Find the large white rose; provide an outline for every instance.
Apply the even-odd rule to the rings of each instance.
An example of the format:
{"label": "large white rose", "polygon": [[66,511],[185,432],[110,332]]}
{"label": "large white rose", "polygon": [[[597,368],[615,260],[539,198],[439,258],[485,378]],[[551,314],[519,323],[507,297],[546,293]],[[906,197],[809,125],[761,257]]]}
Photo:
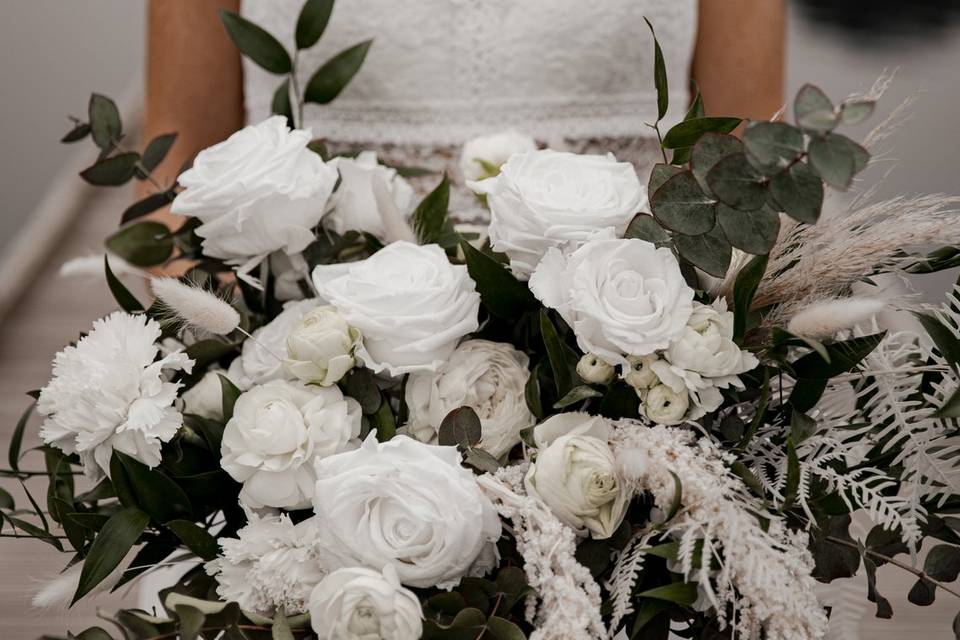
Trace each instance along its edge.
{"label": "large white rose", "polygon": [[365,150],[355,158],[339,157],[332,159],[329,164],[339,171],[340,183],[331,201],[333,209],[324,218],[325,224],[341,235],[348,230],[366,231],[381,239],[385,237],[386,230],[377,202],[374,190],[374,181],[381,180],[400,214],[407,214],[411,210],[414,194],[413,188],[395,169],[379,164],[375,152]]}
{"label": "large white rose", "polygon": [[494,134],[476,137],[466,142],[462,149],[459,165],[463,178],[468,181],[474,181],[495,176],[501,167],[513,154],[534,151],[538,148],[532,137],[513,130],[508,130]]}
{"label": "large white rose", "polygon": [[195,231],[203,240],[204,253],[208,256],[238,261],[280,250],[288,254],[300,252],[314,240],[313,228],[319,223],[337,180],[337,171],[306,147],[312,138],[309,130],[288,130],[284,116],[274,116],[258,124],[249,126],[235,133],[226,140],[198,153],[192,167],[177,179],[185,189],[176,197],[171,210],[176,214],[198,217],[203,224]]}
{"label": "large white rose", "polygon": [[437,245],[420,246],[407,242],[394,242],[365,260],[357,262],[317,266],[312,275],[318,294],[336,308],[348,324],[362,332],[363,341],[356,351],[368,367],[379,373],[385,369],[393,376],[418,371],[434,371],[449,358],[460,339],[478,328],[479,296],[465,266],[451,265],[444,251]]}
{"label": "large white rose", "polygon": [[501,537],[501,525],[493,505],[481,490],[471,472],[461,466],[461,457],[456,448],[424,444],[412,438],[401,436],[379,444],[371,434],[359,449],[318,460],[314,508],[322,524],[320,538],[332,568],[357,566],[376,567],[393,566],[403,584],[410,586],[450,588],[458,583],[485,549]]}
{"label": "large white rose", "polygon": [[546,150],[511,155],[496,177],[467,184],[477,193],[486,195],[491,213],[489,236],[493,249],[508,255],[512,272],[526,280],[549,248],[558,248],[564,251],[574,250],[598,231],[611,228],[617,236],[622,235],[632,218],[642,207],[647,195],[631,164],[617,162],[613,156],[583,155]]}
{"label": "large white rose", "polygon": [[596,539],[608,539],[621,524],[631,497],[618,474],[615,459],[607,441],[609,426],[603,419],[580,413],[567,413],[552,417],[534,429],[534,436],[539,448],[535,462],[530,467],[524,480],[528,493],[542,500],[558,518],[582,535],[589,533]]}
{"label": "large white rose", "polygon": [[314,461],[357,447],[361,426],[361,409],[356,401],[343,395],[338,388],[310,386],[297,382],[275,380],[246,391],[237,399],[233,414],[224,431],[221,448],[221,467],[236,480],[244,485],[239,497],[244,504],[256,508],[266,506],[291,509],[303,508],[309,505],[316,479]]}
{"label": "large white rose", "polygon": [[627,364],[626,355],[642,356],[667,347],[670,342],[681,335],[692,312],[694,292],[685,282],[676,259],[669,250],[638,239],[614,239],[597,237],[567,256],[553,248],[547,253],[530,280],[530,289],[545,306],[556,309],[572,329],[582,350],[598,356],[610,364]]}
{"label": "large white rose", "polygon": [[480,340],[470,340],[462,343],[436,372],[414,373],[407,381],[405,394],[409,413],[408,431],[425,442],[433,442],[444,417],[451,411],[462,406],[470,406],[480,418],[482,429],[482,439],[479,446],[498,458],[520,442],[520,432],[534,424],[535,419],[525,402],[525,386],[529,378],[529,357],[507,344]]}
{"label": "large white rose", "polygon": [[283,364],[289,373],[303,382],[329,386],[339,381],[355,365],[354,352],[361,338],[359,332],[348,325],[333,307],[323,306],[308,311],[296,326],[290,332],[286,340],[287,356]]}
{"label": "large white rose", "polygon": [[360,567],[338,569],[327,576],[315,587],[310,597],[309,607],[312,627],[320,640],[418,640],[422,633],[422,610],[417,596],[401,585],[392,565],[386,565],[382,572]]}
{"label": "large white rose", "polygon": [[256,384],[262,384],[271,380],[293,377],[284,369],[284,362],[289,356],[287,349],[287,339],[291,332],[302,320],[306,314],[320,305],[320,301],[315,298],[286,303],[283,311],[270,322],[252,333],[253,339],[245,340],[240,355],[231,362],[227,376],[239,389],[244,390]]}

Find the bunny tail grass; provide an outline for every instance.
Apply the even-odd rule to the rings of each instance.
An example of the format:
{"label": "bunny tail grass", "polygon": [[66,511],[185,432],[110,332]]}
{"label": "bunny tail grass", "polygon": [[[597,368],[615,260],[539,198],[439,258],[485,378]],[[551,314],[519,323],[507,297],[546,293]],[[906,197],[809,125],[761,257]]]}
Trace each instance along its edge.
{"label": "bunny tail grass", "polygon": [[189,327],[200,329],[216,335],[226,335],[238,328],[240,321],[240,315],[230,304],[213,294],[195,286],[190,285],[173,278],[153,278],[151,285],[154,294],[175,317]]}
{"label": "bunny tail grass", "polygon": [[803,309],[792,317],[787,327],[790,332],[803,337],[821,339],[830,337],[843,330],[849,329],[870,320],[886,308],[886,302],[880,299],[861,297],[851,297],[849,298],[840,298],[814,303]]}

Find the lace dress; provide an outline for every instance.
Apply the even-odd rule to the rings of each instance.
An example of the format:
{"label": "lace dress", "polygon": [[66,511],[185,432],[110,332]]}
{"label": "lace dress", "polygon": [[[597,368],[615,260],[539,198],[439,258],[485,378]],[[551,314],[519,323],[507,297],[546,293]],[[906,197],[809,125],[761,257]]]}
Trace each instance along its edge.
{"label": "lace dress", "polygon": [[[363,68],[332,105],[306,105],[305,124],[335,152],[372,148],[388,163],[448,171],[457,183],[459,146],[471,137],[512,129],[531,135],[546,146],[584,153],[613,152],[619,159],[633,162],[643,176],[659,156],[658,145],[649,126],[656,114],[651,37],[643,18],[648,17],[655,27],[667,62],[671,106],[666,127],[680,118],[689,101],[690,67],[697,25],[697,0],[459,0],[351,0],[337,4],[320,44],[300,55],[301,87],[310,73],[334,54],[362,40],[374,38]],[[302,0],[242,0],[242,13],[274,35],[292,50],[294,26]],[[248,121],[259,121],[269,115],[272,96],[283,79],[265,72],[245,59],[245,98]],[[470,207],[471,195],[455,188],[453,207]],[[415,185],[421,190],[437,182],[428,176]]]}

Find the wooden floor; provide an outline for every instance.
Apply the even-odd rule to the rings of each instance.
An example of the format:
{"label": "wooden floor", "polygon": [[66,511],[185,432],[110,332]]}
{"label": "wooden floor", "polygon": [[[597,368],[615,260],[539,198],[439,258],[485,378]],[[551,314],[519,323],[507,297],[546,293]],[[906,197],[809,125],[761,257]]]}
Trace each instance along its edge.
{"label": "wooden floor", "polygon": [[[0,330],[0,451],[5,464],[9,435],[21,412],[30,401],[24,392],[41,387],[48,380],[51,357],[64,344],[89,327],[91,321],[115,307],[101,278],[94,277],[87,280],[63,279],[56,276],[59,265],[68,258],[97,252],[105,235],[114,227],[127,200],[126,192],[114,191],[92,201],[46,264],[29,293],[10,310]],[[0,640],[29,640],[46,633],[63,635],[67,629],[76,632],[96,622],[96,606],[110,612],[124,601],[132,607],[136,594],[128,594],[125,600],[115,596],[77,607],[69,613],[33,610],[28,602],[37,585],[61,569],[69,558],[40,542],[0,539]],[[892,603],[895,614],[891,622],[872,618],[872,607],[861,625],[861,637],[865,640],[899,640],[903,638],[921,638],[925,640],[948,640],[954,637],[950,629],[952,617],[960,608],[960,600],[939,591],[936,604],[923,609],[906,603],[906,594],[913,581],[911,576],[894,567],[887,566],[880,570],[879,589]],[[30,433],[35,434],[37,421],[33,419]],[[34,434],[24,448],[36,443]],[[98,621],[108,629],[109,623]],[[20,502],[21,493],[14,492]]]}

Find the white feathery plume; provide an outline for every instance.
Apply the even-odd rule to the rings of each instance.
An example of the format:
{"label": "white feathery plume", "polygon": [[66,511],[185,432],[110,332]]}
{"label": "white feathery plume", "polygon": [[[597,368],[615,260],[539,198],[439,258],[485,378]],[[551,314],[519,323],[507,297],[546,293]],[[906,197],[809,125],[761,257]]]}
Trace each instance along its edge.
{"label": "white feathery plume", "polygon": [[144,277],[148,275],[146,271],[138,268],[119,257],[114,255],[101,253],[78,256],[62,263],[58,271],[58,276],[67,278],[72,277],[103,277],[104,271],[104,262],[105,258],[109,260],[111,270],[117,277],[121,278],[134,275]]}
{"label": "white feathery plume", "polygon": [[[79,584],[83,563],[78,562],[45,583],[33,595],[31,603],[34,608],[49,610],[64,610],[68,609]],[[132,549],[111,573],[87,594],[83,598],[91,599],[110,591],[118,582],[136,555]]]}
{"label": "white feathery plume", "polygon": [[841,331],[852,328],[873,318],[885,309],[886,303],[881,299],[865,297],[848,297],[831,299],[811,304],[794,315],[789,322],[787,328],[793,334],[809,338],[820,339],[831,337]]}
{"label": "white feathery plume", "polygon": [[151,279],[151,288],[156,296],[178,320],[182,321],[185,325],[218,335],[226,335],[237,329],[240,322],[240,315],[229,303],[212,293],[169,277]]}

